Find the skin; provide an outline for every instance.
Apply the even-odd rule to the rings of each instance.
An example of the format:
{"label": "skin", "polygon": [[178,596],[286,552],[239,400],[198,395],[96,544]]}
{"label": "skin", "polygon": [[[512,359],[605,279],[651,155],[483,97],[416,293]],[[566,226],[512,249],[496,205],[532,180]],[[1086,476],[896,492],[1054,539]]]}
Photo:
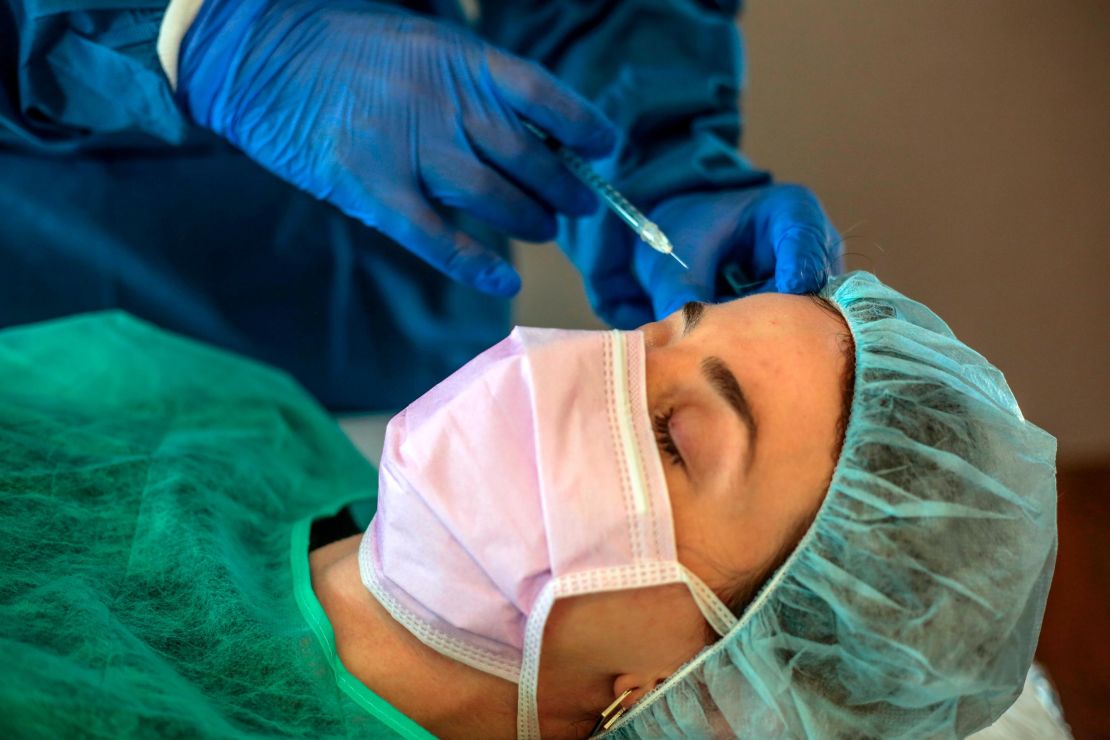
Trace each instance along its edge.
{"label": "skin", "polygon": [[[844,322],[807,297],[764,294],[720,305],[692,306],[641,328],[645,335],[648,408],[654,418],[664,419],[675,448],[660,450],[674,516],[680,561],[722,595],[739,580],[763,572],[819,507],[835,464],[837,424],[842,412],[842,379],[847,367]],[[684,586],[672,585],[576,597],[555,602],[546,626],[539,684],[540,723],[544,737],[586,737],[601,710],[627,689],[632,692],[622,703],[628,708],[705,646],[705,622]],[[351,673],[434,734],[449,737],[511,737],[515,735],[516,685],[455,663],[426,647],[393,621],[360,584],[357,562],[358,535],[310,553],[314,589],[333,625],[340,658]],[[706,374],[707,366],[735,376],[756,433]]]}

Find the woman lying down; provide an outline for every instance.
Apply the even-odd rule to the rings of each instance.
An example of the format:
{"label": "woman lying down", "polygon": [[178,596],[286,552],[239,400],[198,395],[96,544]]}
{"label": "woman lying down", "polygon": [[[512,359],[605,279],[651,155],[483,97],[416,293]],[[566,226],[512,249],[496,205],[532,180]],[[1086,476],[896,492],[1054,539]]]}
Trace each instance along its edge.
{"label": "woman lying down", "polygon": [[[472,737],[962,737],[994,722],[1019,695],[1037,639],[1056,552],[1054,438],[1024,420],[1000,372],[956,339],[937,316],[862,272],[834,280],[819,297],[761,295],[721,305],[690,304],[665,320],[625,333],[518,329],[392,419],[378,479],[328,416],[284,375],[110,313],[0,333],[0,549],[2,562],[0,722],[21,735],[143,736]],[[377,511],[367,532],[309,551],[310,525],[356,501],[376,497]]]}

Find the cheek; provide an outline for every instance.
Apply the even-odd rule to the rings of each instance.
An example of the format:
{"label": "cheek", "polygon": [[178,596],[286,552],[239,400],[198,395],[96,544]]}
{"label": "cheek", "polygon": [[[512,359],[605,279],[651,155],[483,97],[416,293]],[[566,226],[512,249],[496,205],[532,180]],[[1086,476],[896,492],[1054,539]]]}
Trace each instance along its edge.
{"label": "cheek", "polygon": [[543,640],[544,662],[552,673],[564,674],[595,670],[618,673],[633,670],[658,671],[672,670],[691,658],[704,644],[704,621],[686,586],[679,584],[621,590],[557,600],[548,619]]}
{"label": "cheek", "polygon": [[672,671],[690,659],[705,645],[705,621],[688,590],[684,585],[672,584],[666,586],[644,589],[637,592],[637,598],[630,604],[624,620],[625,633],[634,637],[628,647],[630,653],[642,655],[645,660],[644,669]]}

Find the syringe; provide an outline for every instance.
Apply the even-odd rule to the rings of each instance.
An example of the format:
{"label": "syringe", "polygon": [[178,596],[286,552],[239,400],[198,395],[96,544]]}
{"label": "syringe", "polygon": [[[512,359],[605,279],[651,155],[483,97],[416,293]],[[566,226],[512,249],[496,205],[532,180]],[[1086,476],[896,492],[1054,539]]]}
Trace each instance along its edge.
{"label": "syringe", "polygon": [[523,121],[524,125],[537,136],[554,152],[573,174],[598,195],[602,202],[631,227],[648,246],[661,253],[671,255],[684,269],[689,269],[685,262],[675,254],[673,246],[656,224],[650,220],[617,191],[615,187],[599,175],[587,162],[530,122]]}

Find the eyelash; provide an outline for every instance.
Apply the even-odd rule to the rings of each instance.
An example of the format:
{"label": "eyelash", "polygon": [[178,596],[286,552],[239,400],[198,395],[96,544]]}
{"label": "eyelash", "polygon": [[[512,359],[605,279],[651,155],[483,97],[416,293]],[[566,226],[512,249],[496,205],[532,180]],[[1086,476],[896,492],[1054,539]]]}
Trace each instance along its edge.
{"label": "eyelash", "polygon": [[685,469],[685,462],[670,433],[669,424],[674,412],[673,407],[665,412],[657,414],[653,417],[653,427],[657,442],[661,451],[669,456],[674,464]]}

